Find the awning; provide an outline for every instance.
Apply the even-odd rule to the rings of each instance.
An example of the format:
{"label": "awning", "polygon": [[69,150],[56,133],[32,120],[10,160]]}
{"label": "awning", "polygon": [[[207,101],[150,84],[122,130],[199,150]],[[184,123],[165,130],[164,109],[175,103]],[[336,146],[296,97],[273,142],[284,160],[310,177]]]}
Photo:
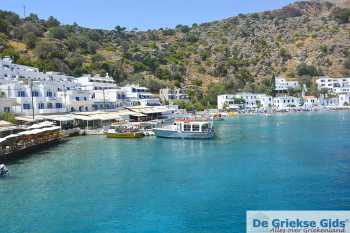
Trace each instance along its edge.
{"label": "awning", "polygon": [[2,120],[0,120],[0,127],[9,127],[15,125],[10,122]]}
{"label": "awning", "polygon": [[74,117],[71,115],[53,115],[49,116],[45,116],[44,118],[48,120],[58,121],[62,122],[67,121],[74,121]]}
{"label": "awning", "polygon": [[147,116],[141,113],[136,112],[126,109],[123,110],[121,110],[117,112],[116,113],[117,116],[131,116],[140,117]]}
{"label": "awning", "polygon": [[20,136],[22,135],[16,134],[13,134],[9,135],[3,138],[8,139],[15,138]]}
{"label": "awning", "polygon": [[18,116],[14,118],[18,121],[30,122],[33,122],[41,120],[44,120],[44,117],[39,115],[36,115],[34,119],[34,121],[32,117],[33,116]]}
{"label": "awning", "polygon": [[77,115],[72,116],[74,117],[74,119],[86,121],[98,120],[98,119],[90,117],[91,116]]}
{"label": "awning", "polygon": [[132,107],[128,109],[131,110],[131,111],[145,114],[153,114],[157,113],[170,112],[171,110],[166,108],[160,107]]}
{"label": "awning", "polygon": [[120,119],[122,118],[118,115],[114,113],[108,113],[104,114],[99,114],[93,117],[99,118],[98,119],[103,121],[108,120],[113,120]]}
{"label": "awning", "polygon": [[6,138],[0,138],[0,143],[1,143],[7,140]]}
{"label": "awning", "polygon": [[28,127],[28,129],[38,129],[40,128],[49,127],[53,125],[53,123],[48,121],[45,121],[37,124],[31,125],[33,126]]}

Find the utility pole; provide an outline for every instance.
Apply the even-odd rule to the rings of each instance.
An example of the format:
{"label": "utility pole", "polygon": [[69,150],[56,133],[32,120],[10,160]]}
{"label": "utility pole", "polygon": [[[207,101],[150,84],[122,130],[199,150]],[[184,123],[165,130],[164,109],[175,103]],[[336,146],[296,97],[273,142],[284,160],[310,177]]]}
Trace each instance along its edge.
{"label": "utility pole", "polygon": [[106,106],[105,93],[105,89],[103,86],[103,108],[105,112]]}
{"label": "utility pole", "polygon": [[64,105],[65,111],[66,112],[68,112],[67,105],[67,98],[66,89],[65,85],[63,85],[64,97],[64,103],[65,107]]}
{"label": "utility pole", "polygon": [[34,81],[30,80],[30,85],[31,97],[32,111],[32,116],[34,122],[35,119],[35,114],[34,105],[33,90],[33,82]]}
{"label": "utility pole", "polygon": [[27,6],[23,5],[23,17],[26,18],[26,7]]}

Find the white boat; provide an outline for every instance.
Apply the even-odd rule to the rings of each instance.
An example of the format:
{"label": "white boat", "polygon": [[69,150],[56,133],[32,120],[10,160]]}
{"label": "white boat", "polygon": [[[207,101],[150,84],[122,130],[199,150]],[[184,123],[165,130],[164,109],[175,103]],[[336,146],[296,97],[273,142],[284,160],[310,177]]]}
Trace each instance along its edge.
{"label": "white boat", "polygon": [[0,164],[0,177],[3,177],[7,175],[8,174],[8,170],[6,166],[4,164]]}
{"label": "white boat", "polygon": [[206,121],[186,119],[187,120],[177,120],[173,125],[169,125],[162,128],[155,128],[154,130],[155,134],[157,137],[166,138],[189,139],[209,139],[214,138],[215,134],[212,122]]}

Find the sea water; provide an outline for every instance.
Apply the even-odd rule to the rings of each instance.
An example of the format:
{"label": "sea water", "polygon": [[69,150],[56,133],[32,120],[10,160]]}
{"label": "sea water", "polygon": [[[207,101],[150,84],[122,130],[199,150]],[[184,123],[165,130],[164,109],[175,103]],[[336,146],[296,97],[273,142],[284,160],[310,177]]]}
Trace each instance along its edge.
{"label": "sea water", "polygon": [[150,137],[142,139],[108,139],[102,136],[73,137],[69,142],[32,155],[9,165],[10,176],[0,180],[0,233],[107,233],[111,232],[134,233],[240,233],[245,232],[246,210],[350,210],[350,112],[333,112],[331,113],[311,113],[264,116],[246,116],[215,123],[217,137],[213,140],[175,140]]}

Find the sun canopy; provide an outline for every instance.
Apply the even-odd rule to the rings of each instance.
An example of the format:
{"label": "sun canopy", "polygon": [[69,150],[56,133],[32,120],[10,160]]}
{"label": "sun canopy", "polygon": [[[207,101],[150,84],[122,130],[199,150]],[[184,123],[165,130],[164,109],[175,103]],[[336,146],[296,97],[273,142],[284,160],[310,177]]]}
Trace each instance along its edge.
{"label": "sun canopy", "polygon": [[45,116],[44,118],[48,120],[58,121],[62,122],[69,121],[74,121],[74,117],[71,115],[53,115],[49,116]]}
{"label": "sun canopy", "polygon": [[39,129],[41,128],[53,126],[53,123],[48,121],[45,121],[37,124],[31,125],[33,126],[28,127],[28,129]]}

